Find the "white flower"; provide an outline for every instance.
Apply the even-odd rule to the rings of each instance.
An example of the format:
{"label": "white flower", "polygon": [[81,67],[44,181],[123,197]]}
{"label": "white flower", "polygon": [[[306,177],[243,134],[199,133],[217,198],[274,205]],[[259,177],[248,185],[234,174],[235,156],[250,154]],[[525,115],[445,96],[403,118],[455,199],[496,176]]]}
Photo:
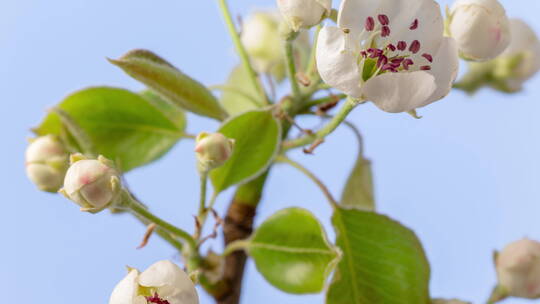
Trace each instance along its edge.
{"label": "white flower", "polygon": [[47,135],[32,140],[26,151],[25,157],[26,165],[26,171],[29,178],[40,190],[51,192],[57,192],[62,185],[63,181],[68,165],[68,153],[58,138],[52,135]]}
{"label": "white flower", "polygon": [[308,28],[320,23],[325,15],[329,14],[331,10],[332,2],[331,0],[277,0],[277,4],[280,11],[284,18],[289,24],[294,31],[297,31],[301,28]]}
{"label": "white flower", "polygon": [[483,61],[489,60],[494,58],[501,54],[507,47],[510,41],[510,30],[509,21],[504,8],[497,0],[457,0],[451,8],[449,29],[452,37],[456,40],[460,54],[468,60]]}
{"label": "white flower", "polygon": [[535,75],[540,69],[540,42],[536,34],[533,29],[523,21],[519,19],[510,19],[511,42],[508,47],[495,61],[496,68],[494,73],[496,78],[504,81],[509,91],[519,91],[522,87],[523,83]]}
{"label": "white flower", "polygon": [[500,287],[510,296],[533,299],[540,297],[540,243],[528,239],[524,239],[510,244],[506,247],[497,255],[495,260],[498,278]]}
{"label": "white flower", "polygon": [[458,55],[454,39],[443,37],[444,25],[439,5],[434,0],[343,0],[339,11],[338,22],[339,27],[326,27],[320,32],[317,49],[317,64],[320,75],[326,83],[357,99],[370,100],[383,110],[389,112],[407,112],[427,105],[444,97],[448,94],[457,75],[458,67]]}
{"label": "white flower", "polygon": [[268,72],[273,66],[280,63],[283,57],[282,44],[282,38],[279,30],[281,21],[277,13],[261,12],[256,12],[248,17],[244,22],[241,37],[242,42],[246,50],[252,59],[253,59],[258,71],[264,73]]}
{"label": "white flower", "polygon": [[220,133],[210,133],[202,132],[197,137],[195,151],[197,156],[199,168],[202,171],[207,171],[222,166],[232,155],[234,144],[234,140],[226,137]]}
{"label": "white flower", "polygon": [[91,159],[87,159],[79,153],[71,156],[72,163],[66,174],[64,182],[64,187],[59,191],[66,197],[81,206],[81,210],[94,213],[102,210],[114,203],[119,199],[121,188],[118,174],[110,161],[101,156],[97,160]]}
{"label": "white flower", "polygon": [[110,297],[109,304],[145,304],[149,303],[162,304],[198,304],[199,302],[197,293],[194,285],[186,273],[175,264],[167,260],[156,262],[145,271],[141,273],[135,269],[131,269],[126,277],[117,284]]}

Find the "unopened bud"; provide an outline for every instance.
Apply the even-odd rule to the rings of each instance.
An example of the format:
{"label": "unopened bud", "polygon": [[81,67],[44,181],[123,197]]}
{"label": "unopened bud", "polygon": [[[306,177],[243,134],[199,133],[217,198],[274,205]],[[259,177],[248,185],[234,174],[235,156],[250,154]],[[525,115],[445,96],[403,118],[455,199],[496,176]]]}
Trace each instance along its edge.
{"label": "unopened bud", "polygon": [[452,6],[449,22],[449,30],[451,35],[456,41],[461,55],[464,59],[476,61],[484,61],[492,59],[501,54],[508,46],[511,38],[509,21],[504,8],[497,0],[459,0]]}
{"label": "unopened bud", "polygon": [[195,151],[197,155],[199,169],[201,172],[205,172],[221,166],[231,157],[234,145],[234,140],[226,137],[220,133],[210,133],[202,132],[197,137]]}
{"label": "unopened bud", "polygon": [[498,254],[496,255],[495,262],[499,284],[499,289],[502,290],[509,296],[532,299],[540,298],[540,243],[529,239],[524,239],[510,244],[506,247]]}
{"label": "unopened bud", "polygon": [[26,171],[29,178],[40,190],[51,192],[57,192],[62,185],[67,168],[69,164],[68,159],[69,155],[64,146],[56,136],[52,135],[47,135],[32,140],[26,151],[25,159],[26,163]]}
{"label": "unopened bud", "polygon": [[280,11],[284,18],[289,24],[294,31],[298,31],[301,28],[309,28],[320,23],[325,16],[329,15],[331,11],[332,1],[330,0],[277,0],[277,4]]}
{"label": "unopened bud", "polygon": [[101,156],[96,159],[87,159],[79,153],[71,156],[71,165],[66,174],[64,182],[64,187],[59,191],[66,197],[81,206],[81,210],[96,213],[118,202],[120,197],[121,189],[120,181],[118,173],[113,167],[112,162]]}
{"label": "unopened bud", "polygon": [[268,73],[273,67],[282,62],[283,55],[282,46],[282,41],[279,29],[280,27],[280,18],[277,12],[256,12],[248,17],[243,24],[243,28],[241,38],[246,50],[254,62],[256,70],[261,73]]}

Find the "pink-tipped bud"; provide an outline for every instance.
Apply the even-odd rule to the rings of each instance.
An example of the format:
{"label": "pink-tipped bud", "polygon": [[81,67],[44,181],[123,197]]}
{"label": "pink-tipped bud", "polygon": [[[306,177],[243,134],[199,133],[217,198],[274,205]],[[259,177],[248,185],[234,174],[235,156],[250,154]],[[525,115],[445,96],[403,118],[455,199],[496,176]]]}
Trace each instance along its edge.
{"label": "pink-tipped bud", "polygon": [[28,177],[40,190],[50,192],[57,192],[63,184],[64,177],[69,164],[69,155],[64,146],[56,136],[51,135],[47,135],[32,140],[26,151],[25,159],[26,163],[26,170]]}
{"label": "pink-tipped bud", "polygon": [[204,171],[208,171],[221,166],[231,157],[234,146],[234,140],[226,137],[220,133],[210,133],[202,132],[197,137],[195,150],[198,161],[199,170]]}

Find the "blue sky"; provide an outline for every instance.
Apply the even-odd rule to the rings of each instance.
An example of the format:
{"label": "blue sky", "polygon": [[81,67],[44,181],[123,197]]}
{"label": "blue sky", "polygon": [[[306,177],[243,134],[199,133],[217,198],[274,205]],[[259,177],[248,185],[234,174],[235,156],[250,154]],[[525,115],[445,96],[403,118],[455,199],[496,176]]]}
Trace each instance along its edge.
{"label": "blue sky", "polygon": [[[178,258],[167,245],[154,238],[144,250],[135,250],[145,229],[128,216],[94,215],[80,213],[76,206],[59,196],[38,192],[24,175],[24,152],[29,131],[44,115],[46,110],[72,91],[88,86],[109,85],[139,90],[143,87],[106,62],[105,57],[117,57],[134,47],[153,50],[205,84],[217,84],[225,79],[229,70],[238,62],[214,1],[72,0],[41,1],[35,0],[2,0],[0,4],[0,77],[3,141],[0,151],[2,203],[0,266],[0,287],[4,298],[12,294],[19,303],[106,303],[112,288],[124,274],[125,264],[143,269],[159,259]],[[432,265],[432,292],[433,296],[456,297],[482,303],[495,281],[491,259],[492,251],[524,236],[540,239],[540,186],[540,145],[539,141],[540,77],[529,82],[524,92],[510,96],[484,90],[472,98],[455,91],[446,99],[420,111],[424,118],[417,121],[408,116],[383,113],[370,104],[360,107],[349,116],[361,129],[366,139],[366,155],[373,160],[379,210],[401,221],[415,230],[423,242]],[[127,176],[130,186],[159,215],[184,227],[192,227],[192,214],[196,213],[197,183],[192,141],[180,142],[163,160],[132,172]],[[280,166],[273,171],[257,221],[284,207],[295,205],[311,209],[328,227],[330,211],[318,189],[293,169]],[[291,156],[315,171],[337,196],[356,155],[356,143],[347,129],[340,129],[312,156],[295,153]],[[244,303],[322,303],[322,295],[297,297],[285,294],[269,286],[250,263],[245,284]],[[537,17],[540,2],[502,0],[510,15],[522,17],[540,32],[540,21]],[[247,13],[259,8],[271,8],[275,3],[270,0],[232,1],[231,6],[236,13]],[[214,130],[217,126],[214,122],[190,116],[190,131]],[[223,209],[231,193],[225,193],[218,204]],[[509,304],[528,303],[520,300],[508,300]],[[203,294],[202,304],[212,302]]]}

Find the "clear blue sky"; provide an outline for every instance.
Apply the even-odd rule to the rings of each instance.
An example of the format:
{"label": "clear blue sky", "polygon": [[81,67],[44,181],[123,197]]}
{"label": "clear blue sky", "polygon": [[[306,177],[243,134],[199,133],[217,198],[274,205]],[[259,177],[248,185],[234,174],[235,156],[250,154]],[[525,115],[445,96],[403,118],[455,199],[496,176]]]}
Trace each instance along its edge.
{"label": "clear blue sky", "polygon": [[[0,179],[2,219],[0,223],[0,289],[3,299],[14,296],[20,304],[49,303],[72,303],[87,304],[106,303],[113,287],[124,275],[124,265],[144,268],[159,259],[176,258],[172,249],[155,238],[144,250],[135,250],[145,229],[128,216],[94,215],[81,213],[76,206],[59,196],[38,192],[24,175],[24,152],[29,128],[37,124],[47,109],[70,92],[86,86],[106,84],[139,90],[143,87],[106,62],[105,57],[116,57],[133,48],[146,48],[154,50],[194,77],[207,84],[221,83],[237,61],[214,1],[159,0],[63,0],[49,1],[27,0],[2,0],[0,4],[0,75],[2,144],[0,150]],[[457,297],[482,303],[495,281],[491,258],[493,250],[524,236],[540,239],[540,159],[540,102],[540,81],[540,77],[529,82],[524,93],[508,96],[484,90],[472,99],[459,92],[421,111],[423,119],[415,120],[406,115],[385,114],[370,104],[356,109],[350,118],[360,126],[366,138],[366,153],[374,162],[378,208],[416,230],[425,246],[432,265],[432,292],[434,296]],[[185,141],[160,161],[132,172],[127,177],[132,188],[157,214],[184,227],[191,227],[198,193],[191,142]],[[318,189],[291,168],[280,167],[273,171],[258,221],[285,206],[299,205],[312,210],[328,225],[330,211]],[[318,151],[316,156],[292,155],[312,169],[338,194],[356,153],[356,146],[348,129],[338,130]],[[243,303],[323,303],[322,295],[299,297],[285,294],[268,285],[249,263]],[[540,32],[540,2],[503,0],[510,16],[521,16]],[[260,7],[273,7],[274,0],[231,1],[233,11],[245,13]],[[190,131],[215,130],[216,123],[190,116]],[[223,208],[230,193],[226,193],[220,203]],[[527,303],[519,300],[508,300],[510,304]],[[203,294],[202,304],[212,302]]]}

